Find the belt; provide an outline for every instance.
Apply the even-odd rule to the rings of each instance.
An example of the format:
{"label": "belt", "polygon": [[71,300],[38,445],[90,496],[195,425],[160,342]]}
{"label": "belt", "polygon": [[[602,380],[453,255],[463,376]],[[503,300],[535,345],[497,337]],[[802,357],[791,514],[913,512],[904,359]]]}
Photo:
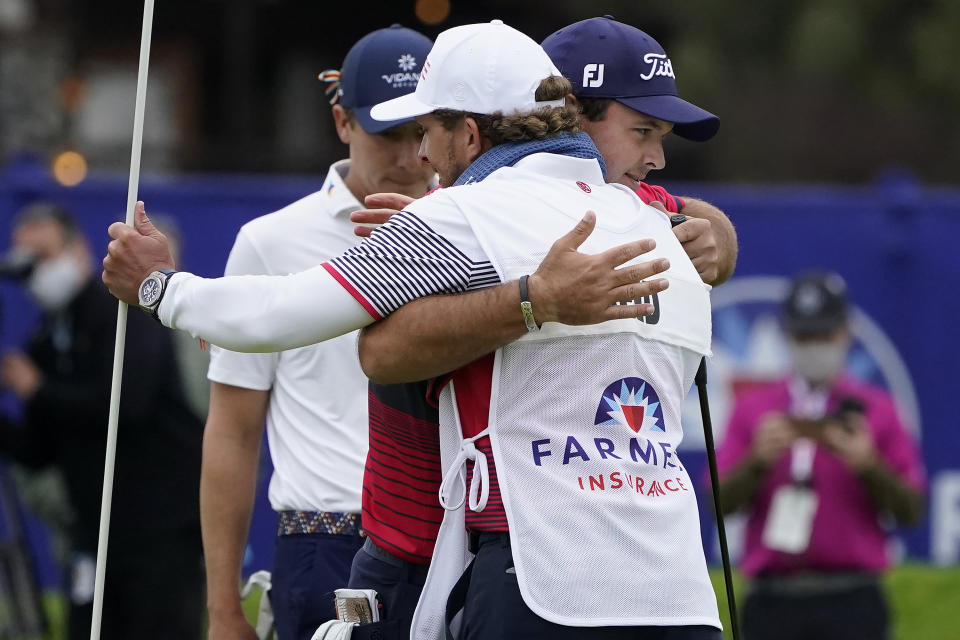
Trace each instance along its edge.
{"label": "belt", "polygon": [[750,590],[754,593],[793,597],[834,594],[866,587],[879,585],[879,579],[876,574],[867,572],[853,572],[821,573],[805,572],[791,575],[764,575],[758,576],[751,581]]}
{"label": "belt", "polygon": [[363,535],[360,523],[360,514],[354,513],[303,511],[280,511],[277,532],[278,536],[321,533],[333,535]]}
{"label": "belt", "polygon": [[407,581],[418,583],[422,585],[426,578],[429,568],[429,564],[423,565],[410,562],[397,557],[385,549],[376,544],[369,536],[364,540],[363,551],[368,555],[384,563],[403,570],[407,572]]}
{"label": "belt", "polygon": [[507,547],[511,545],[509,532],[490,532],[484,531],[468,530],[468,548],[470,552],[474,554],[478,553],[480,547],[488,544],[499,543]]}

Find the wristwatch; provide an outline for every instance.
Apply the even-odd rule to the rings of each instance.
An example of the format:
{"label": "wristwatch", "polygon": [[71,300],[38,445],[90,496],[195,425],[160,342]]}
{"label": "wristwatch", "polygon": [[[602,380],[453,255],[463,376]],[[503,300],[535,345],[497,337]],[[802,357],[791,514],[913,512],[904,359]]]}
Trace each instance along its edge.
{"label": "wristwatch", "polygon": [[138,292],[139,306],[142,310],[158,320],[157,311],[165,293],[169,279],[177,271],[164,269],[155,271],[146,277],[140,285]]}

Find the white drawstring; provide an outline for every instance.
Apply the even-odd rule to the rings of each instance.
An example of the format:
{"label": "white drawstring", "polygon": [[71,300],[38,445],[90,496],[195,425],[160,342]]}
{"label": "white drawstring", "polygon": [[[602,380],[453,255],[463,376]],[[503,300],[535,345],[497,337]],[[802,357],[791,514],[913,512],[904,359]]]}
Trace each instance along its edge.
{"label": "white drawstring", "polygon": [[[444,477],[439,490],[439,500],[444,509],[451,511],[459,509],[464,503],[469,495],[469,508],[475,512],[482,511],[486,506],[489,496],[489,473],[486,455],[475,447],[475,441],[487,435],[488,429],[485,429],[478,434],[461,442],[460,450],[452,465]],[[466,460],[472,460],[474,464],[473,476],[471,480],[469,494],[466,486]],[[460,488],[460,496],[454,505],[449,496],[458,483]]]}

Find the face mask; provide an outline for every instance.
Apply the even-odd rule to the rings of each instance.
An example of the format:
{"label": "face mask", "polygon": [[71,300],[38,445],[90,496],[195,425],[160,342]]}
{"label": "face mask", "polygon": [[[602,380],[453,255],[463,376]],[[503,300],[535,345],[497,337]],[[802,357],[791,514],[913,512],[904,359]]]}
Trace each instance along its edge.
{"label": "face mask", "polygon": [[840,373],[846,361],[847,349],[846,344],[837,344],[829,342],[796,343],[790,342],[790,348],[796,373],[811,383],[825,383],[830,381]]}
{"label": "face mask", "polygon": [[27,281],[27,287],[31,295],[42,308],[49,312],[57,311],[63,308],[68,304],[83,285],[84,279],[82,271],[66,252],[57,257],[37,264]]}

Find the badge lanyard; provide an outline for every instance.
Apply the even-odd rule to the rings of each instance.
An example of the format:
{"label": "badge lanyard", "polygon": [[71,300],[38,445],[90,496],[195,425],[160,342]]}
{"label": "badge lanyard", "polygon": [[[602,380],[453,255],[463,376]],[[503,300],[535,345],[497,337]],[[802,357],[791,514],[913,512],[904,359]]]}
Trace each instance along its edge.
{"label": "badge lanyard", "polygon": [[[773,494],[761,538],[765,546],[773,550],[794,555],[804,553],[809,547],[818,504],[818,497],[811,487],[811,480],[816,447],[815,441],[809,438],[798,438],[790,448],[790,471],[793,483],[779,487]],[[790,386],[791,400],[790,414],[797,418],[816,420],[825,416],[827,394],[814,392],[800,380]]]}
{"label": "badge lanyard", "polygon": [[[790,416],[811,420],[819,420],[826,415],[828,395],[826,391],[813,391],[806,382],[798,378],[790,384],[791,405]],[[792,478],[796,484],[805,484],[811,479],[816,447],[816,442],[809,438],[799,438],[792,444],[790,453],[791,463],[790,468]]]}

